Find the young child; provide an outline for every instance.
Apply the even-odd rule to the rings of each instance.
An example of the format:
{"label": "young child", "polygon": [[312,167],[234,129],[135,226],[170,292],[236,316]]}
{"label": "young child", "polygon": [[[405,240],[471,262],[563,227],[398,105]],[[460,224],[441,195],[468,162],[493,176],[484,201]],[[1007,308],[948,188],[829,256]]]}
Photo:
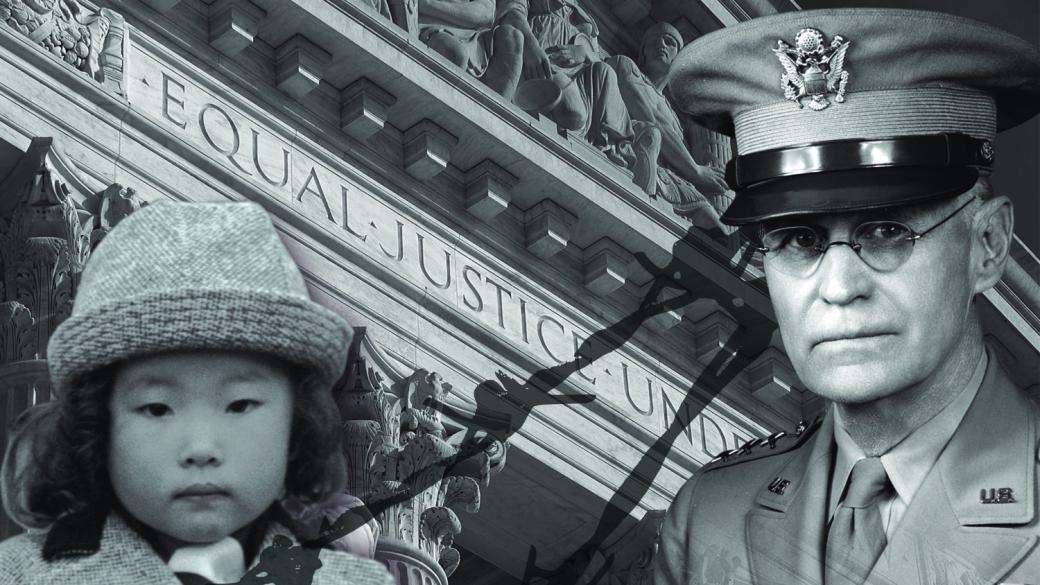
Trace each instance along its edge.
{"label": "young child", "polygon": [[345,480],[338,413],[329,389],[343,370],[352,331],[342,318],[310,300],[302,277],[263,209],[252,203],[197,204],[164,202],[144,207],[119,224],[96,249],[83,272],[71,316],[55,330],[48,345],[48,361],[55,400],[33,407],[19,418],[10,439],[2,471],[3,503],[8,514],[30,531],[0,543],[0,584],[165,585],[238,582],[265,551],[296,551],[310,560],[276,570],[296,583],[393,585],[394,581],[382,564],[341,551],[322,550],[319,556],[297,546],[281,501],[288,499],[312,505],[338,492]]}

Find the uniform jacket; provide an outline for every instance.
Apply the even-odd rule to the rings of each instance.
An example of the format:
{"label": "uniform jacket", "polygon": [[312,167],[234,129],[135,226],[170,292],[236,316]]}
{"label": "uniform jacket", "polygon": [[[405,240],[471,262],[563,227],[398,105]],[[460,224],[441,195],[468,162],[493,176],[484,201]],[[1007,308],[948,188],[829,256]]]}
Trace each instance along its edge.
{"label": "uniform jacket", "polygon": [[[42,552],[47,534],[21,534],[0,543],[0,585],[180,585],[180,581],[147,542],[118,515],[113,513],[105,520],[98,551],[88,555],[74,555],[50,561],[45,560]],[[314,575],[312,585],[395,585],[394,580],[382,563],[348,553],[322,549],[319,557],[322,565]],[[270,546],[277,535],[283,535],[295,541],[290,531],[279,524],[273,523],[269,526],[261,550]],[[275,582],[279,585],[295,585],[302,582],[282,579]]]}
{"label": "uniform jacket", "polygon": [[[866,582],[873,585],[976,585],[1000,583],[1040,584],[1040,558],[1038,512],[1038,408],[1010,380],[991,354],[988,369],[973,403],[914,498]],[[815,433],[789,448],[760,446],[749,456],[700,470],[679,492],[666,518],[654,567],[654,585],[820,585],[823,581],[822,557],[826,538],[827,503],[831,469],[835,455],[832,416],[828,415]]]}

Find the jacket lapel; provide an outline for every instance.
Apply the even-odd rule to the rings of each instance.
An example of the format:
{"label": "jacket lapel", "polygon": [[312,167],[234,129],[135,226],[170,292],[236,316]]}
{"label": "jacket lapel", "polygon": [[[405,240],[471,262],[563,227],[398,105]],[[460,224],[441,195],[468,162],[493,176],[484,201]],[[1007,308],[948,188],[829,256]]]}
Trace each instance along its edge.
{"label": "jacket lapel", "polygon": [[868,583],[930,584],[935,583],[989,584],[998,582],[1035,546],[1036,536],[1015,527],[1032,522],[1035,512],[1037,424],[1035,411],[1027,399],[1010,381],[991,353],[988,370],[976,397],[961,423],[913,500],[891,541],[875,566]]}
{"label": "jacket lapel", "polygon": [[[107,516],[99,547],[96,553],[79,558],[68,564],[62,564],[61,574],[71,582],[86,583],[132,583],[136,585],[180,585],[179,580],[145,540],[116,513],[112,513]],[[54,582],[65,582],[55,574]]]}
{"label": "jacket lapel", "polygon": [[[809,448],[800,449],[778,473],[762,485],[755,506],[746,516],[746,542],[752,581],[756,585],[817,585],[822,583],[822,553],[824,549],[826,529],[826,507],[829,479],[834,458],[833,427],[833,416],[828,413]],[[791,482],[780,490],[785,480]]]}

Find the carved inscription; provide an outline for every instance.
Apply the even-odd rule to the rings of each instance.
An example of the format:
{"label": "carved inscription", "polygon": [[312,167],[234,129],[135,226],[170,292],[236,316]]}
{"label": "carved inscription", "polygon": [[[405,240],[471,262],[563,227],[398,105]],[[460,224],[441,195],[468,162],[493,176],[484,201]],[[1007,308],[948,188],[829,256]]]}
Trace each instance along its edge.
{"label": "carved inscription", "polygon": [[[137,82],[132,100],[169,130],[239,178],[250,182],[262,196],[275,198],[354,249],[369,262],[376,263],[400,280],[400,286],[416,287],[456,310],[457,314],[548,365],[571,361],[590,332],[556,310],[549,295],[510,276],[509,268],[480,258],[479,249],[454,241],[453,234],[423,228],[402,212],[401,199],[381,186],[368,183],[362,172],[354,172],[341,160],[322,162],[321,155],[310,151],[294,131],[274,121],[258,121],[154,61],[133,76]],[[583,368],[569,382],[586,392],[590,391],[656,436],[676,417],[692,418],[688,409],[680,409],[687,380],[654,373],[662,369],[647,356],[623,348]],[[739,426],[731,422],[737,413],[722,414],[712,405],[693,418],[675,447],[702,463],[721,451],[736,447],[761,430],[743,417]]]}

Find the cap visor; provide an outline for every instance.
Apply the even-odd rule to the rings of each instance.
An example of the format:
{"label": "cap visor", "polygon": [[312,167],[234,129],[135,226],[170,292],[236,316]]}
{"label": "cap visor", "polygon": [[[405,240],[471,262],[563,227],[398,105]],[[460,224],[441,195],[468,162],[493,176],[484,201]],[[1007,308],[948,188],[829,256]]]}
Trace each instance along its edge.
{"label": "cap visor", "polygon": [[937,167],[912,167],[859,169],[812,174],[780,178],[761,182],[738,192],[733,202],[721,217],[722,222],[731,225],[743,225],[790,215],[837,213],[909,204],[955,196],[970,189],[978,179],[978,170],[972,167]]}

